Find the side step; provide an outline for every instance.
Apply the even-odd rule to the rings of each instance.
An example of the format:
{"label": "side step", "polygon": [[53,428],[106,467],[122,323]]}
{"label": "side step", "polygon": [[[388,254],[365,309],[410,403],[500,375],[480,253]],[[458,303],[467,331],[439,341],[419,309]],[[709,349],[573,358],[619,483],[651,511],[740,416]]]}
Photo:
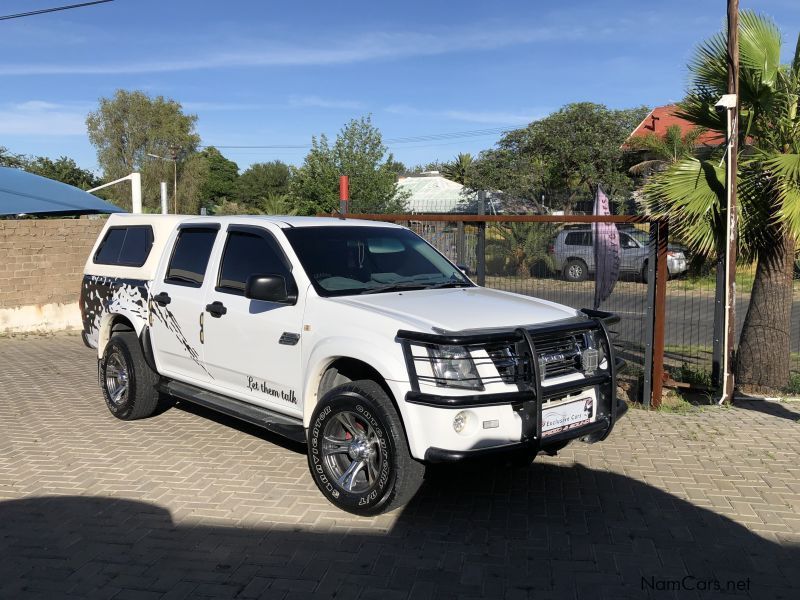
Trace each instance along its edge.
{"label": "side step", "polygon": [[185,383],[176,381],[169,381],[159,385],[160,391],[171,396],[197,404],[216,411],[242,420],[263,428],[300,443],[307,443],[305,430],[301,419],[291,417],[257,406]]}

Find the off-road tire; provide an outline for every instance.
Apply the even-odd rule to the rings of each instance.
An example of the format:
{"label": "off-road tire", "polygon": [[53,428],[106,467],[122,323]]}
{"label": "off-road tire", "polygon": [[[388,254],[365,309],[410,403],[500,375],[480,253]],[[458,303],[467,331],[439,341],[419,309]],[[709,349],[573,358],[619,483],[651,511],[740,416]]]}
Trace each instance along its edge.
{"label": "off-road tire", "polygon": [[[370,380],[358,380],[337,387],[327,392],[317,405],[311,418],[308,434],[308,461],[311,475],[324,496],[338,508],[357,515],[366,516],[387,512],[407,503],[414,495],[423,481],[425,466],[411,457],[401,420],[390,398],[380,385]],[[357,454],[356,444],[359,440],[368,446],[369,457]],[[350,479],[342,478],[357,461],[364,464]],[[357,426],[357,435],[351,435],[343,422]]]}
{"label": "off-road tire", "polygon": [[588,276],[588,268],[585,262],[579,259],[569,259],[563,269],[563,276],[565,280],[573,282],[578,282],[586,280]]}
{"label": "off-road tire", "polygon": [[[113,415],[122,420],[135,420],[151,416],[156,409],[159,399],[157,387],[159,376],[147,364],[138,339],[134,332],[119,332],[112,335],[105,349],[98,368],[99,382],[107,406]],[[120,370],[124,368],[127,387],[122,396],[115,400],[112,396],[112,381],[119,380],[114,374]]]}

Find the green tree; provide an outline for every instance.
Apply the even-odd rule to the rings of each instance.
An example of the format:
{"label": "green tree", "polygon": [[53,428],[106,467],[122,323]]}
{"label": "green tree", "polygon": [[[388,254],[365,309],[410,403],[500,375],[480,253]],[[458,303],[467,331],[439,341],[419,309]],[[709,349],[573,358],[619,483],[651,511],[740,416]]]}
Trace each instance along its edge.
{"label": "green tree", "polygon": [[622,110],[611,110],[600,104],[585,102],[567,105],[558,111],[521,129],[508,132],[498,143],[498,148],[482,153],[466,183],[473,189],[497,189],[514,196],[539,200],[542,195],[549,199],[548,204],[569,212],[580,198],[591,198],[597,186],[601,184],[612,199],[623,200],[632,189],[632,181],[625,171],[621,146],[630,133],[647,113],[647,107]]}
{"label": "green tree", "polygon": [[[159,181],[171,182],[173,178],[173,163],[152,158],[148,154],[169,158],[175,156],[178,161],[178,211],[194,212],[199,205],[201,185],[188,179],[207,175],[206,171],[193,156],[200,141],[195,129],[197,116],[184,114],[178,102],[160,96],[152,97],[141,91],[118,90],[112,98],[100,98],[98,109],[87,116],[88,137],[97,150],[98,162],[103,171],[103,178],[107,181],[119,178],[138,170],[142,175],[144,209],[157,210],[160,205]],[[123,207],[130,207],[130,195],[127,190],[113,188],[114,202]]]}
{"label": "green tree", "polygon": [[261,213],[268,215],[297,215],[298,210],[292,203],[291,198],[286,194],[273,194],[268,195],[260,200],[258,204]]}
{"label": "green tree", "polygon": [[29,172],[74,186],[85,190],[99,185],[99,181],[91,171],[79,167],[74,160],[65,156],[62,156],[55,160],[45,157],[38,157],[25,163],[24,169]]}
{"label": "green tree", "polygon": [[259,199],[271,195],[280,195],[288,193],[289,185],[292,175],[292,168],[279,160],[263,163],[255,163],[243,172],[239,178],[237,185],[236,197],[239,202],[245,205],[255,205]]}
{"label": "green tree", "polygon": [[459,153],[453,162],[442,164],[441,173],[447,178],[460,184],[464,185],[468,179],[474,163],[473,156],[469,153]]}
{"label": "green tree", "polygon": [[312,147],[305,159],[303,166],[299,169],[290,186],[291,194],[297,202],[300,212],[307,214],[336,211],[339,207],[339,175],[349,175],[350,211],[363,213],[382,212],[401,212],[404,208],[406,199],[398,193],[397,184],[398,165],[383,144],[380,132],[368,116],[352,120],[343,127],[332,146],[325,135],[312,139]]}
{"label": "green tree", "polygon": [[545,223],[512,223],[499,224],[494,230],[496,237],[487,243],[487,253],[490,259],[496,260],[501,259],[504,274],[524,277],[528,277],[534,274],[542,275],[551,273],[553,269],[552,257],[547,253],[547,249],[557,231],[557,225]]}
{"label": "green tree", "polygon": [[[800,95],[800,37],[790,66],[781,64],[781,34],[774,21],[751,12],[743,12],[740,21],[740,143],[738,197],[739,213],[738,246],[741,261],[757,261],[754,284],[737,351],[736,383],[750,388],[779,389],[789,381],[790,331],[794,247],[800,235],[800,117],[797,112]],[[696,253],[712,256],[719,252],[724,242],[724,225],[720,210],[724,202],[724,172],[719,155],[709,160],[683,159],[656,177],[645,187],[645,198],[651,212],[669,217],[671,229],[690,244]],[[690,64],[690,89],[680,107],[681,115],[696,125],[724,134],[726,130],[725,116],[715,112],[714,105],[727,88],[726,33],[722,32],[701,44]]]}
{"label": "green tree", "polygon": [[8,148],[0,145],[0,166],[4,167],[21,168],[25,165],[25,160],[23,156],[11,153]]}
{"label": "green tree", "polygon": [[640,151],[645,155],[627,170],[633,175],[645,175],[650,173],[662,171],[669,166],[694,155],[697,140],[704,131],[704,128],[696,127],[684,134],[678,125],[669,126],[663,136],[651,132],[644,136],[629,139],[626,144],[629,150]]}
{"label": "green tree", "polygon": [[211,146],[203,149],[199,154],[199,158],[205,161],[206,177],[201,183],[199,192],[201,205],[207,208],[214,206],[223,200],[233,198],[236,193],[239,174],[237,164],[223,156],[217,148]]}

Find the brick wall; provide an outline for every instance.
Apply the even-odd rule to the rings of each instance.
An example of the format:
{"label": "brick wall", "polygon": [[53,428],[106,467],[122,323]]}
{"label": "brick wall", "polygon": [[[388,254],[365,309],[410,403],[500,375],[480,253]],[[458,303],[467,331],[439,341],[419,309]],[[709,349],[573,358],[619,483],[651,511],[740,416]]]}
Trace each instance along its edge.
{"label": "brick wall", "polygon": [[38,306],[50,304],[70,304],[78,301],[84,263],[105,221],[105,219],[78,219],[0,220],[0,310],[34,305]]}

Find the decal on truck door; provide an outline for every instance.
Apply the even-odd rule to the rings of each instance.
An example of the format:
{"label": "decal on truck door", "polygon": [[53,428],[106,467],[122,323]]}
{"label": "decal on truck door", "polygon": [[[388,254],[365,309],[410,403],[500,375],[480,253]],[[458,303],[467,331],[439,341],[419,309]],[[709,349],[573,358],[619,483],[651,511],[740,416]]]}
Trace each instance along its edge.
{"label": "decal on truck door", "polygon": [[[120,313],[146,323],[148,318],[149,282],[142,280],[86,275],[82,283],[80,304],[85,337],[90,346],[96,348],[98,344],[100,325],[103,315],[109,313]],[[176,319],[169,309],[150,302],[150,315],[164,325],[165,329],[173,334],[191,359],[207,373],[211,375],[201,361],[199,353],[188,341]]]}
{"label": "decal on truck door", "polygon": [[189,342],[182,330],[178,321],[174,315],[168,308],[155,302],[151,302],[150,307],[151,315],[161,323],[163,324],[166,329],[172,333],[182,346],[191,359],[199,366],[213,379],[213,377],[201,360],[199,353]]}
{"label": "decal on truck door", "polygon": [[149,284],[146,280],[129,279],[101,276],[87,275],[83,278],[80,304],[83,326],[85,337],[90,346],[97,347],[101,319],[105,313],[122,313],[146,322],[147,316],[147,303],[149,296]]}

